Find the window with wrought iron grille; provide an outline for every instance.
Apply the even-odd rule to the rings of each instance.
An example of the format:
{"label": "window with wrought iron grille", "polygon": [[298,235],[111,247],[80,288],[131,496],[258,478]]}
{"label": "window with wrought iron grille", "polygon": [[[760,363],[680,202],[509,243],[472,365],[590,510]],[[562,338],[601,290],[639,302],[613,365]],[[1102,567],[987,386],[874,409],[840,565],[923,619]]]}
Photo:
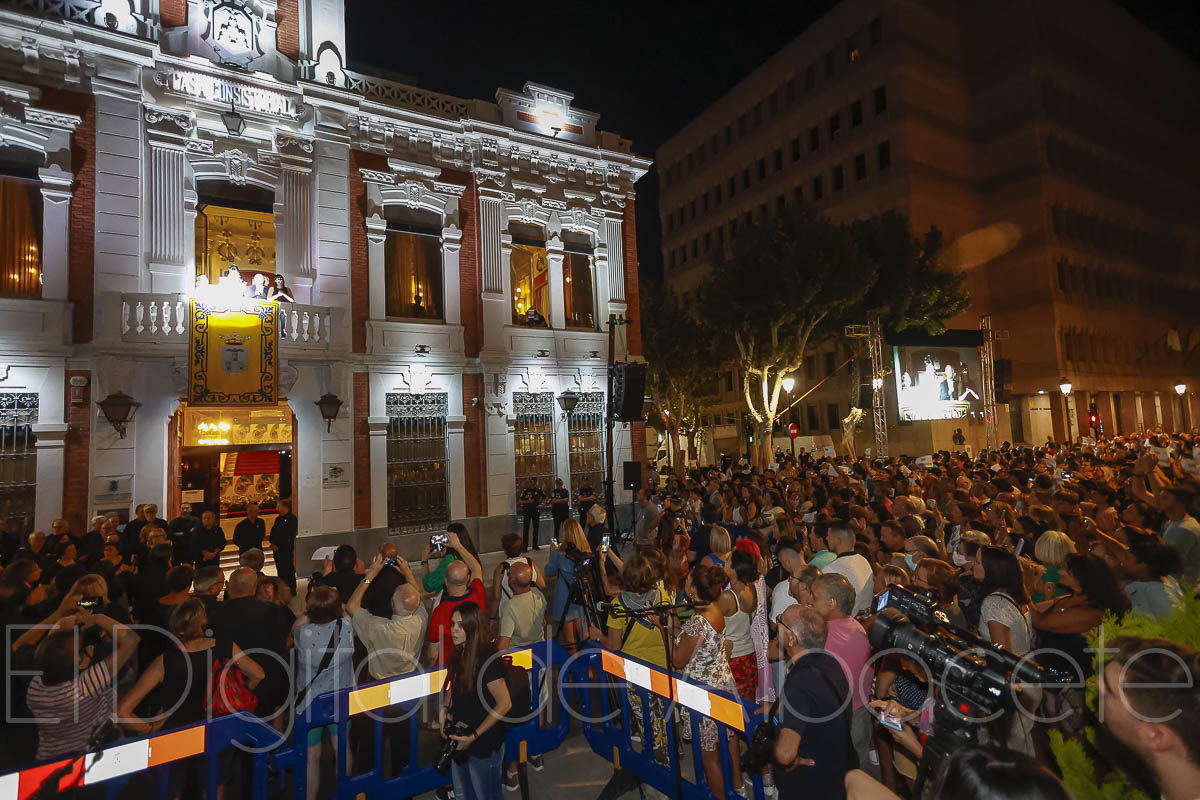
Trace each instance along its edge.
{"label": "window with wrought iron grille", "polygon": [[10,531],[26,534],[32,531],[34,523],[36,480],[36,455],[35,436],[31,427],[38,421],[39,400],[37,393],[0,393],[0,517],[7,522]]}
{"label": "window with wrought iron grille", "polygon": [[548,498],[553,487],[556,475],[554,447],[554,432],[555,398],[552,392],[533,393],[513,392],[513,404],[516,421],[514,429],[515,463],[515,490],[519,491],[525,488],[530,477],[535,479],[537,485]]}
{"label": "window with wrought iron grille", "polygon": [[448,395],[444,393],[409,394],[388,393],[385,399],[388,421],[387,442],[387,510],[389,531],[406,532],[441,529],[449,520],[447,453],[447,431]]}
{"label": "window with wrought iron grille", "polygon": [[571,488],[576,494],[582,486],[589,485],[593,488],[597,501],[603,503],[604,423],[604,392],[583,393],[568,421]]}

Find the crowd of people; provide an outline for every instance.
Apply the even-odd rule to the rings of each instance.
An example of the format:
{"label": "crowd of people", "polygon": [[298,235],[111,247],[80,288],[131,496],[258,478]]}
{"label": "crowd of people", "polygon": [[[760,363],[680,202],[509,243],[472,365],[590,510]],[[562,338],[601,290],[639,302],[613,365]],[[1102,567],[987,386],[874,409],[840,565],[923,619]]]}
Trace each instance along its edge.
{"label": "crowd of people", "polygon": [[[668,725],[696,742],[706,783],[750,797],[757,774],[770,796],[884,797],[909,794],[931,722],[938,687],[905,656],[874,657],[868,634],[880,594],[900,586],[934,601],[948,623],[1021,657],[1037,650],[1039,662],[1058,671],[1094,669],[1086,637],[1107,619],[1168,615],[1196,591],[1200,568],[1200,526],[1189,436],[1120,437],[1089,447],[1004,448],[975,457],[945,451],[929,457],[849,460],[780,453],[761,469],[730,461],[666,478],[665,485],[638,492],[626,546],[590,490],[576,520],[556,490],[549,559],[536,558],[537,528],[502,537],[503,558],[486,584],[480,554],[465,527],[452,523],[410,564],[389,540],[367,555],[344,544],[304,583],[302,613],[293,611],[296,520],[284,504],[267,538],[256,508],[236,529],[239,566],[225,573],[219,562],[227,540],[211,511],[164,522],[150,504],[127,524],[99,516],[83,534],[62,522],[21,542],[1,536],[0,616],[11,650],[0,771],[80,753],[102,735],[140,735],[235,711],[255,713],[287,736],[319,695],[444,665],[448,678],[424,724],[455,745],[450,768],[454,798],[495,798],[518,788],[516,764],[505,763],[503,732],[518,696],[497,654],[553,636],[575,653],[589,640],[662,669],[671,670],[746,701],[776,732],[766,764],[748,758],[756,748],[710,718],[676,720],[660,696],[630,695],[632,741],[669,765]],[[1200,782],[1200,655],[1182,644],[1125,639],[1101,675],[1101,693],[1123,707],[1102,721],[1114,736],[1142,758],[1167,800],[1191,798]],[[1056,712],[1064,735],[1082,736],[1082,689],[1027,689],[1002,724],[989,726],[941,783],[987,774],[999,763],[1049,765],[1045,725],[1018,711]],[[351,720],[346,770],[367,769],[382,752],[388,775],[402,771],[412,757],[411,729],[403,707],[382,708],[384,746],[378,748],[371,720]],[[309,758],[308,796],[316,798],[324,763],[335,757],[336,726],[303,726]],[[184,796],[203,766],[189,762],[171,768],[171,797]],[[586,608],[579,588],[590,579],[616,611],[600,618]],[[221,784],[236,787],[239,763],[232,754],[219,760]],[[696,607],[669,614],[636,611],[687,599]],[[273,550],[278,575],[264,574],[264,544]],[[1056,777],[1043,766],[1027,774],[1056,787]],[[1144,720],[1170,703],[1184,713]],[[729,748],[731,775],[723,770],[722,743]],[[1150,645],[1167,656],[1137,658]],[[1186,690],[1146,689],[1154,681]]]}

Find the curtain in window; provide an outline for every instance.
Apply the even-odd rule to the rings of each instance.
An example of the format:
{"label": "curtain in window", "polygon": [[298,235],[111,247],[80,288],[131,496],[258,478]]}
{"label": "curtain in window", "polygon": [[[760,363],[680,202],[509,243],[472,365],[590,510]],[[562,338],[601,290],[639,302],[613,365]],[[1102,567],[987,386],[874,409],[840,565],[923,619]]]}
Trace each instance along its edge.
{"label": "curtain in window", "polygon": [[594,302],[594,281],[591,257],[584,254],[567,252],[564,258],[564,285],[565,317],[567,327],[587,328],[592,329],[596,328]]}
{"label": "curtain in window", "polygon": [[396,231],[388,231],[385,247],[385,312],[388,317],[431,319],[442,319],[442,270],[440,238],[436,236]]}
{"label": "curtain in window", "polygon": [[0,177],[0,295],[9,296],[40,297],[41,291],[40,231],[41,225],[41,198],[37,186],[29,182],[13,178]]}
{"label": "curtain in window", "polygon": [[511,256],[511,269],[513,293],[513,324],[526,324],[528,311],[531,305],[549,325],[550,314],[547,255],[545,248],[514,244]]}

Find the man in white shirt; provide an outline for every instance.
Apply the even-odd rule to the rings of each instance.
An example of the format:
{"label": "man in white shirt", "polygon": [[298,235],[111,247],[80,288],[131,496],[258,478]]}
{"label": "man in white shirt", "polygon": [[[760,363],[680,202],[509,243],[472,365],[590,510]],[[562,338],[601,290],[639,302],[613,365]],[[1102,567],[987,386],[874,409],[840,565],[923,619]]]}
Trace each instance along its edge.
{"label": "man in white shirt", "polygon": [[826,538],[831,550],[836,554],[836,558],[822,569],[823,574],[834,573],[842,575],[848,579],[856,591],[856,598],[852,616],[856,616],[870,608],[874,592],[874,580],[873,571],[867,559],[854,551],[855,538],[850,529],[839,525],[830,528]]}
{"label": "man in white shirt", "polygon": [[528,563],[514,563],[509,570],[509,584],[512,596],[501,613],[496,648],[501,652],[514,647],[526,646],[543,639],[544,616],[547,604],[544,595],[532,585],[534,576],[532,568]]}

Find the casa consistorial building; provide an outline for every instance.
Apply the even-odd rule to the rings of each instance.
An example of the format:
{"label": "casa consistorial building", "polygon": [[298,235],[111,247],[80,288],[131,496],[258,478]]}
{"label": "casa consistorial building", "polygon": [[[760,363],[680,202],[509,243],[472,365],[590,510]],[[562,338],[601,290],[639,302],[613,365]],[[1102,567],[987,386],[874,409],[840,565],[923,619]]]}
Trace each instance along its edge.
{"label": "casa consistorial building", "polygon": [[[632,318],[619,332],[616,359],[639,358],[633,186],[649,167],[620,136],[597,130],[597,114],[573,107],[572,94],[528,82],[521,91],[499,90],[494,102],[454,98],[348,70],[342,0],[23,0],[0,3],[0,404],[0,514],[13,530],[47,529],[60,516],[82,531],[95,513],[130,514],[135,503],[156,503],[169,520],[185,501],[220,510],[223,524],[232,526],[252,501],[270,511],[279,497],[293,499],[302,537],[361,531],[417,534],[459,519],[489,540],[512,529],[516,486],[533,476],[547,492],[556,476],[569,487],[602,486],[609,315]],[[615,463],[644,452],[640,423],[614,428]],[[568,391],[580,395],[569,417],[555,399]]]}

